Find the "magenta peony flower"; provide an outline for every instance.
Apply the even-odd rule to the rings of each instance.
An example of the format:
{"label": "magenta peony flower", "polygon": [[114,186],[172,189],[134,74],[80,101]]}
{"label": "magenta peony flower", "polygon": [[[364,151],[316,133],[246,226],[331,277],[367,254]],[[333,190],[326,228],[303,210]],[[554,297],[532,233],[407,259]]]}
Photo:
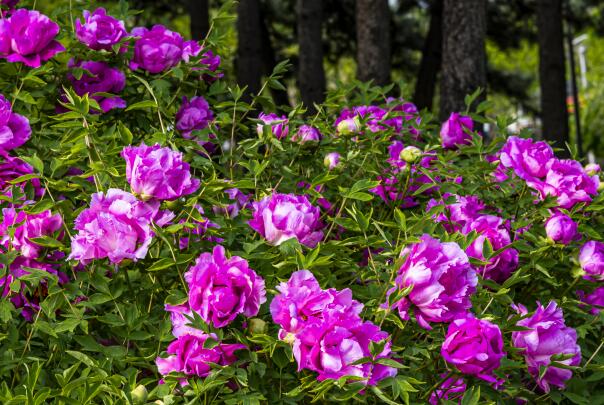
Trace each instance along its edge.
{"label": "magenta peony flower", "polygon": [[263,131],[264,126],[269,126],[272,133],[276,138],[280,140],[286,138],[288,134],[289,130],[288,124],[289,124],[288,120],[286,116],[282,116],[280,117],[276,114],[272,113],[268,114],[260,113],[258,119],[264,123],[260,124],[257,124],[257,133],[259,137],[262,137]]}
{"label": "magenta peony flower", "polygon": [[27,66],[35,68],[40,67],[43,62],[48,60],[58,53],[66,50],[59,42],[54,39],[59,31],[59,26],[44,15],[37,11],[22,9],[18,9],[13,13],[9,19],[4,21],[3,26],[0,30],[5,41],[10,38],[10,47],[7,47],[5,42],[0,47],[0,51],[5,54],[6,58],[9,62],[22,62]]}
{"label": "magenta peony flower", "polygon": [[603,308],[604,310],[604,286],[600,287],[597,287],[592,293],[587,295],[584,291],[577,291],[577,293],[579,300],[588,305],[591,306],[590,313],[593,315],[598,315]]}
{"label": "magenta peony flower", "polygon": [[252,203],[253,209],[253,218],[248,222],[249,226],[263,236],[269,244],[277,246],[289,239],[295,238],[302,244],[312,249],[323,239],[323,224],[320,220],[321,213],[319,208],[312,205],[306,195],[285,194],[275,193],[257,202]]}
{"label": "magenta peony flower", "polygon": [[157,211],[153,212],[148,206],[129,193],[118,189],[109,189],[106,194],[100,192],[92,195],[90,207],[81,212],[76,219],[74,228],[80,232],[71,239],[71,253],[67,260],[79,260],[82,264],[86,264],[95,259],[109,258],[112,263],[119,264],[123,259],[137,260],[145,257],[153,236],[150,226],[150,222]]}
{"label": "magenta peony flower", "polygon": [[468,132],[473,132],[473,122],[471,118],[455,112],[453,112],[447,120],[442,125],[440,132],[442,147],[448,149],[455,149],[460,145],[465,145],[471,143],[472,137]]}
{"label": "magenta peony flower", "polygon": [[78,40],[93,50],[104,50],[111,51],[113,46],[118,43],[127,36],[127,32],[125,28],[124,22],[106,14],[105,8],[97,8],[92,14],[86,10],[83,12],[84,24],[78,18],[75,22],[75,33]]}
{"label": "magenta peony flower", "polygon": [[536,179],[544,178],[548,173],[547,164],[554,158],[554,153],[551,147],[544,141],[535,142],[531,139],[524,139],[514,136],[509,137],[499,153],[500,166],[504,169],[512,169],[517,176],[526,181],[533,181]]}
{"label": "magenta peony flower", "polygon": [[[568,359],[555,361],[570,366],[579,366],[581,359],[581,350],[577,342],[577,334],[575,330],[565,325],[562,310],[556,306],[555,301],[551,301],[546,308],[537,302],[537,309],[533,315],[519,321],[516,325],[532,329],[512,332],[512,341],[514,346],[521,349],[527,363],[529,373],[536,379],[537,383],[545,392],[549,392],[552,385],[563,388],[565,382],[572,377],[572,371],[552,366],[547,367],[545,374],[540,377],[540,368],[547,366],[553,361],[552,356],[561,355],[573,355]],[[529,313],[522,304],[514,307],[520,315],[525,315]]]}
{"label": "magenta peony flower", "polygon": [[192,131],[201,130],[208,127],[214,118],[213,113],[207,101],[202,96],[196,96],[189,100],[185,97],[183,97],[181,106],[176,115],[176,129],[181,132],[185,138],[190,139]]}
{"label": "magenta peony flower", "polygon": [[[195,207],[199,213],[201,218],[197,219],[191,217],[194,228],[185,228],[182,230],[192,236],[187,236],[179,238],[179,247],[181,250],[189,247],[192,242],[200,242],[201,240],[205,240],[218,243],[222,243],[224,239],[213,236],[207,235],[209,229],[213,228],[217,229],[221,227],[202,215],[205,214],[203,209],[200,205],[196,205]],[[179,223],[183,223],[188,222],[184,219],[181,219]]]}
{"label": "magenta peony flower", "polygon": [[250,202],[251,196],[250,194],[246,194],[237,188],[232,188],[224,191],[224,193],[228,195],[229,199],[234,202],[225,206],[213,206],[212,208],[214,213],[218,215],[224,215],[229,218],[233,218],[237,217],[242,209],[248,209],[251,204]]}
{"label": "magenta peony flower", "polygon": [[194,264],[185,275],[185,279],[189,287],[189,302],[190,308],[198,313],[204,321],[218,328],[225,326],[232,322],[239,313],[247,317],[251,317],[257,315],[260,305],[266,301],[264,280],[249,268],[247,261],[237,255],[230,258],[225,257],[225,249],[221,246],[215,246],[212,253],[202,253]]}
{"label": "magenta peony flower", "polygon": [[88,93],[92,98],[98,102],[103,112],[107,112],[115,108],[126,108],[126,101],[120,97],[103,95],[94,95],[97,93],[121,93],[125,87],[126,81],[125,74],[117,68],[113,68],[105,62],[87,61],[75,62],[71,59],[67,67],[72,68],[80,68],[86,70],[78,80],[70,71],[67,76],[72,85],[74,90],[77,95],[82,96]]}
{"label": "magenta peony flower", "polygon": [[[398,371],[394,368],[369,362],[358,364],[353,364],[362,358],[371,356],[369,349],[370,342],[380,342],[389,337],[387,333],[371,322],[362,322],[359,318],[355,321],[338,317],[335,312],[328,312],[320,322],[309,323],[301,332],[296,335],[293,348],[293,353],[298,365],[298,370],[307,369],[318,372],[318,381],[329,379],[337,379],[344,376],[353,376],[365,378],[364,384],[374,385],[384,378],[395,376]],[[389,341],[379,355],[375,358],[386,358],[390,356],[391,345]]]}
{"label": "magenta peony flower", "polygon": [[582,247],[579,254],[579,261],[582,269],[584,270],[585,274],[583,278],[590,281],[604,281],[604,243],[597,241],[587,241]]}
{"label": "magenta peony flower", "polygon": [[[201,68],[194,68],[191,70],[199,70],[203,72],[202,79],[207,82],[213,82],[222,77],[224,74],[220,72],[217,72],[219,67],[221,63],[221,59],[219,55],[215,55],[211,50],[207,50],[207,51],[203,53],[200,62]],[[212,72],[210,74],[205,72]]]}
{"label": "magenta peony flower", "polygon": [[193,335],[201,337],[207,336],[202,330],[187,325],[191,324],[189,319],[194,317],[188,303],[180,305],[173,305],[165,304],[165,310],[170,313],[170,317],[172,325],[172,333],[175,338],[185,335]]}
{"label": "magenta peony flower", "polygon": [[327,316],[335,317],[340,316],[344,319],[350,319],[355,320],[360,319],[359,315],[364,305],[352,299],[352,293],[350,289],[339,291],[334,289],[322,290],[314,275],[309,270],[301,270],[293,273],[288,281],[280,283],[276,288],[280,293],[275,296],[270,305],[270,309],[274,322],[282,326],[278,336],[284,340],[289,333],[295,334],[301,331],[307,324],[321,321]]}
{"label": "magenta peony flower", "polygon": [[386,129],[386,124],[384,120],[387,115],[388,111],[378,106],[368,105],[370,106],[365,105],[361,106],[357,106],[343,109],[339,116],[335,121],[334,125],[339,133],[344,135],[357,133],[361,131],[362,126],[361,121],[365,122],[365,126],[372,132],[378,132]]}
{"label": "magenta peony flower", "polygon": [[406,247],[401,253],[401,257],[405,258],[396,278],[396,288],[392,288],[388,294],[392,294],[409,286],[413,286],[412,291],[393,306],[399,309],[400,316],[405,320],[409,319],[409,310],[413,306],[415,310],[415,316],[419,324],[426,329],[431,329],[429,322],[450,322],[457,318],[465,316],[471,305],[470,296],[475,292],[477,283],[476,273],[470,265],[467,256],[455,242],[441,242],[426,234],[420,238],[420,242]]}
{"label": "magenta peony flower", "polygon": [[499,283],[503,283],[518,266],[519,253],[515,249],[511,248],[505,250],[495,256],[485,260],[483,254],[484,244],[487,239],[490,243],[494,252],[511,244],[511,240],[508,228],[502,218],[492,215],[483,215],[478,217],[470,222],[466,223],[461,232],[466,235],[476,230],[478,235],[466,250],[467,256],[483,261],[487,261],[488,265],[481,265],[477,267],[477,271],[485,278],[493,280]]}
{"label": "magenta peony flower", "polygon": [[561,208],[570,209],[576,204],[582,202],[589,203],[594,195],[598,193],[599,180],[598,176],[589,177],[579,162],[569,159],[565,160],[551,159],[547,165],[547,174],[544,181],[529,182],[528,185],[538,190],[543,198],[549,195],[557,197],[557,202]]}
{"label": "magenta peony flower", "polygon": [[336,152],[331,152],[326,155],[324,159],[324,165],[330,170],[332,170],[336,168],[340,163],[340,154]]}
{"label": "magenta peony flower", "polygon": [[[431,394],[429,402],[432,405],[438,405],[446,401],[456,401],[461,404],[461,400],[467,388],[467,386],[463,378],[449,377]],[[444,374],[439,377],[445,378],[447,374]]]}
{"label": "magenta peony flower", "polygon": [[2,220],[0,223],[0,245],[7,249],[12,247],[20,252],[23,257],[30,259],[35,259],[39,257],[43,248],[39,245],[35,243],[32,239],[44,236],[50,236],[61,229],[63,222],[60,214],[52,214],[49,209],[38,214],[28,214],[23,211],[17,211],[13,208],[4,208],[2,211]]}
{"label": "magenta peony flower", "polygon": [[473,375],[486,381],[498,383],[492,372],[499,367],[502,359],[505,355],[503,348],[503,339],[501,331],[498,326],[486,320],[477,319],[469,313],[467,317],[454,320],[449,326],[445,340],[442,345],[441,354],[446,361],[464,374]]}
{"label": "magenta peony flower", "polygon": [[[442,195],[442,200],[431,199],[427,204],[426,209],[427,213],[436,206],[444,206],[444,210],[437,214],[432,215],[432,219],[437,223],[441,223],[446,230],[451,233],[460,231],[467,223],[473,221],[477,216],[481,216],[486,207],[484,203],[477,197],[472,195],[466,196],[462,196],[446,193]],[[451,196],[455,198],[456,202],[447,204],[446,201],[451,199]]]}
{"label": "magenta peony flower", "polygon": [[196,191],[200,184],[199,180],[191,177],[189,164],[182,160],[182,154],[167,147],[162,147],[158,144],[149,147],[143,143],[138,147],[127,146],[122,150],[121,155],[126,161],[126,176],[133,192],[144,200],[148,200],[152,198],[162,200],[173,200]]}
{"label": "magenta peony flower", "polygon": [[6,151],[14,149],[24,144],[31,137],[31,129],[27,118],[19,114],[13,113],[11,103],[0,93],[0,151]]}
{"label": "magenta peony flower", "polygon": [[322,139],[322,136],[318,129],[309,125],[302,125],[295,134],[291,135],[291,142],[297,142],[303,144],[309,142],[313,143],[318,142]]}
{"label": "magenta peony flower", "polygon": [[548,238],[557,243],[566,245],[575,240],[580,239],[580,235],[578,232],[578,225],[567,215],[560,213],[555,213],[545,222],[545,228]]}
{"label": "magenta peony flower", "polygon": [[9,154],[0,149],[0,195],[10,196],[10,190],[11,186],[19,187],[23,190],[28,182],[32,185],[35,191],[34,193],[36,197],[42,197],[44,193],[44,188],[40,186],[40,181],[36,178],[32,179],[12,185],[9,182],[14,180],[24,175],[31,174],[33,173],[33,168],[28,164],[19,158],[8,155]]}
{"label": "magenta peony flower", "polygon": [[180,336],[168,346],[167,351],[170,356],[166,358],[158,357],[156,363],[159,374],[166,375],[172,372],[180,372],[190,376],[207,377],[211,371],[211,367],[210,363],[226,366],[236,361],[235,351],[247,348],[242,344],[227,344],[221,343],[211,348],[204,348],[205,342],[209,338],[217,341],[216,335],[197,335],[185,334]]}
{"label": "magenta peony flower", "polygon": [[132,36],[139,37],[134,44],[134,54],[130,64],[131,69],[135,70],[140,68],[154,74],[162,72],[175,66],[181,61],[183,54],[183,47],[185,43],[181,35],[168,29],[161,25],[154,25],[151,30],[143,27],[134,28],[131,32]]}

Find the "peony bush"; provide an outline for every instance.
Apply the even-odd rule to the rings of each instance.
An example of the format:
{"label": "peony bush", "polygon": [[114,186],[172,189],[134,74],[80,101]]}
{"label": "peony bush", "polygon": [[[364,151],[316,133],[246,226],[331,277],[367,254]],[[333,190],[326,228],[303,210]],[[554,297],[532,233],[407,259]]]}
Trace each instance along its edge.
{"label": "peony bush", "polygon": [[[220,10],[205,41],[197,43],[164,26],[136,27],[128,6],[87,9],[74,5],[49,16],[33,9],[36,2],[3,1],[0,27],[0,285],[1,289],[0,396],[2,403],[190,404],[195,403],[258,404],[320,403],[455,404],[601,403],[604,396],[604,242],[604,219],[599,166],[559,157],[546,142],[533,140],[530,133],[509,133],[507,117],[490,117],[488,103],[452,114],[443,124],[396,94],[394,87],[380,88],[357,83],[339,86],[313,116],[302,107],[275,106],[267,92],[278,87],[288,63],[278,64],[260,92],[248,100],[220,65],[231,16],[229,5]],[[466,97],[470,106],[477,94]]]}

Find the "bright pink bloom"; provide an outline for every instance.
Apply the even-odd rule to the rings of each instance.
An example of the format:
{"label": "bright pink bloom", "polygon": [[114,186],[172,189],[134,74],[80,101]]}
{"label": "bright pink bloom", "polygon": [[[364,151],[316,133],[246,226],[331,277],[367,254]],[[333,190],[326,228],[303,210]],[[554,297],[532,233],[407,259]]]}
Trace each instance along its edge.
{"label": "bright pink bloom", "polygon": [[569,216],[561,213],[555,213],[545,222],[545,228],[547,236],[554,242],[566,245],[580,238],[580,234],[578,232],[578,226],[576,222],[572,220]]}
{"label": "bright pink bloom", "polygon": [[33,173],[33,168],[28,164],[21,160],[20,158],[11,156],[7,153],[0,149],[0,195],[9,195],[11,186],[20,187],[23,191],[28,181],[32,185],[35,191],[34,193],[36,197],[41,197],[44,193],[44,189],[41,187],[39,179],[36,178],[13,185],[12,186],[9,182],[14,180],[24,175],[31,174]]}
{"label": "bright pink bloom", "polygon": [[[463,378],[449,377],[431,394],[429,401],[431,405],[438,405],[446,401],[452,401],[460,403],[463,396],[467,388],[467,386]],[[447,374],[443,374],[440,378],[444,378]]]}
{"label": "bright pink bloom", "polygon": [[[2,210],[2,220],[0,223],[0,245],[7,249],[11,246],[15,249],[20,251],[21,255],[29,259],[35,259],[39,257],[43,248],[39,245],[35,243],[32,239],[44,236],[51,236],[56,232],[60,230],[63,224],[62,218],[60,214],[52,214],[50,209],[37,214],[28,214],[24,211],[17,211],[13,208],[6,208]],[[9,229],[13,229],[13,236]]]}
{"label": "bright pink bloom", "polygon": [[604,281],[604,243],[599,241],[587,241],[581,248],[579,255],[579,260],[581,267],[585,272],[584,279],[591,281]]}
{"label": "bright pink bloom", "polygon": [[581,202],[588,203],[592,201],[592,196],[598,195],[599,177],[595,176],[590,177],[585,171],[579,162],[569,159],[565,160],[551,159],[547,165],[547,174],[544,181],[529,182],[528,185],[538,190],[543,198],[549,195],[557,198],[558,203],[561,208],[570,209],[576,204]]}
{"label": "bright pink bloom", "polygon": [[[443,200],[432,199],[427,203],[426,210],[428,212],[436,206],[444,206],[444,210],[437,214],[432,215],[432,219],[443,225],[448,232],[455,232],[460,231],[467,223],[472,221],[477,217],[482,215],[486,205],[477,197],[472,195],[462,196],[446,193],[442,195]],[[455,199],[455,203],[446,203],[453,198]]]}
{"label": "bright pink bloom", "polygon": [[10,102],[0,93],[0,151],[6,151],[17,148],[25,143],[31,137],[31,129],[27,118],[19,114],[12,112],[12,107]]}
{"label": "bright pink bloom", "polygon": [[289,124],[288,120],[286,116],[279,116],[273,113],[268,114],[260,113],[258,119],[258,120],[262,121],[262,124],[257,124],[257,132],[259,137],[262,137],[263,131],[264,126],[270,126],[270,130],[275,138],[280,140],[286,138],[288,134],[289,130],[288,124]]}
{"label": "bright pink bloom", "polygon": [[584,291],[577,291],[577,293],[579,300],[588,305],[591,306],[590,313],[594,315],[598,315],[603,308],[604,310],[604,286],[600,287],[597,287],[592,293],[587,295]]}
{"label": "bright pink bloom", "polygon": [[322,136],[318,129],[309,125],[302,125],[295,134],[291,135],[291,142],[297,142],[303,144],[309,142],[313,143],[314,142],[319,142],[322,138]]}
{"label": "bright pink bloom", "polygon": [[113,93],[118,94],[122,92],[125,86],[126,80],[125,74],[117,68],[113,68],[105,62],[87,61],[75,62],[71,59],[67,66],[72,69],[77,68],[81,68],[85,70],[79,80],[70,72],[66,75],[71,83],[77,95],[82,96],[89,94],[91,98],[97,101],[103,112],[107,112],[115,108],[126,108],[126,101],[120,97],[116,96],[102,95],[96,95],[96,93]]}
{"label": "bright pink bloom", "polygon": [[541,141],[535,142],[531,139],[525,139],[514,136],[510,136],[506,141],[499,154],[500,167],[504,169],[512,169],[517,176],[526,181],[532,181],[543,178],[548,174],[547,164],[554,158],[554,153],[551,147],[545,142]]}
{"label": "bright pink bloom", "polygon": [[188,100],[187,97],[183,97],[181,106],[176,115],[176,129],[183,134],[185,138],[190,139],[192,131],[198,130],[202,130],[208,127],[214,117],[213,113],[207,101],[202,96],[197,96]]}
{"label": "bright pink bloom", "polygon": [[129,66],[134,70],[140,68],[154,74],[160,73],[177,65],[181,60],[183,56],[183,49],[185,42],[180,34],[169,30],[162,25],[154,25],[151,30],[143,27],[137,27],[132,30],[131,34],[135,37],[139,37],[134,44],[134,54]]}
{"label": "bright pink bloom", "polygon": [[75,32],[78,40],[93,50],[104,50],[111,51],[113,46],[118,43],[127,36],[127,32],[125,28],[124,22],[106,14],[105,8],[98,8],[92,13],[86,10],[83,12],[84,22],[79,19],[75,20]]}
{"label": "bright pink bloom", "polygon": [[448,149],[455,149],[462,145],[469,144],[472,139],[471,133],[473,130],[473,122],[471,118],[455,112],[453,112],[447,120],[442,125],[440,133],[442,147]]}

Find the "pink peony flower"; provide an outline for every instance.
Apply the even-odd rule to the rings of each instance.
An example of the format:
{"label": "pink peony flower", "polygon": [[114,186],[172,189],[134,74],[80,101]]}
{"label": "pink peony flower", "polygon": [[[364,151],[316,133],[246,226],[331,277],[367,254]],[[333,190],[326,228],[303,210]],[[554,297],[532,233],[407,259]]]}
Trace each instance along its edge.
{"label": "pink peony flower", "polygon": [[442,345],[441,354],[446,361],[464,374],[473,375],[486,381],[498,383],[492,371],[500,367],[501,359],[506,356],[503,347],[503,339],[501,331],[498,326],[486,320],[477,319],[469,313],[467,317],[454,320],[449,326],[445,340]]}
{"label": "pink peony flower", "polygon": [[185,42],[180,34],[169,30],[162,25],[154,25],[151,30],[143,27],[137,27],[132,30],[131,34],[135,37],[139,37],[134,44],[134,54],[129,66],[134,70],[140,68],[154,74],[160,73],[177,65],[181,60],[183,56],[183,49]]}
{"label": "pink peony flower", "polygon": [[215,246],[212,253],[202,253],[198,258],[195,263],[184,276],[189,288],[189,302],[190,308],[198,313],[204,321],[218,328],[225,326],[232,322],[239,313],[247,317],[251,317],[257,315],[260,305],[266,301],[264,280],[248,267],[248,262],[237,255],[230,258],[225,257],[225,249],[221,246]]}
{"label": "pink peony flower", "polygon": [[336,168],[340,163],[340,154],[336,152],[331,152],[326,155],[324,159],[324,165],[330,170],[332,170]]}
{"label": "pink peony flower", "polygon": [[31,129],[27,118],[19,114],[13,113],[11,103],[0,93],[0,151],[6,151],[14,149],[24,144],[31,137]]}
{"label": "pink peony flower", "polygon": [[[441,223],[448,232],[454,232],[461,231],[465,225],[483,214],[486,206],[478,197],[472,195],[462,196],[445,193],[442,197],[443,200],[438,200],[432,199],[427,203],[426,210],[428,212],[433,208],[437,206],[444,206],[444,210],[438,214],[432,215],[432,219],[436,222]],[[452,203],[445,203],[454,196],[456,202]]]}
{"label": "pink peony flower", "polygon": [[[431,405],[438,405],[446,401],[456,401],[461,404],[461,400],[467,388],[467,386],[463,378],[449,377],[431,394],[429,401]],[[444,378],[447,374],[443,374],[440,378]]]}
{"label": "pink peony flower", "polygon": [[578,225],[567,215],[560,213],[555,213],[545,222],[545,228],[548,238],[557,243],[566,245],[575,240],[580,239],[580,235],[578,232]]}
{"label": "pink peony flower", "polygon": [[29,259],[35,259],[39,257],[43,248],[39,245],[35,243],[32,239],[44,236],[50,236],[61,229],[63,222],[60,214],[52,214],[49,209],[38,214],[28,214],[24,211],[17,211],[13,208],[4,208],[2,211],[2,220],[0,223],[0,245],[7,249],[11,247],[19,251],[22,256]]}
{"label": "pink peony flower", "polygon": [[213,113],[207,101],[202,96],[192,97],[189,101],[186,97],[183,97],[181,106],[176,115],[176,129],[183,134],[184,138],[191,139],[191,131],[202,130],[208,127],[214,118]]}
{"label": "pink peony flower", "polygon": [[39,179],[35,178],[12,185],[8,183],[24,175],[31,174],[33,173],[33,168],[19,158],[11,156],[7,153],[0,149],[0,195],[10,196],[10,190],[11,186],[18,187],[24,190],[27,183],[29,182],[34,188],[34,193],[36,197],[42,197],[44,194],[44,190],[41,186]]}
{"label": "pink peony flower", "polygon": [[295,134],[291,135],[291,142],[297,142],[303,144],[309,142],[313,143],[318,142],[322,139],[322,136],[318,129],[309,125],[302,125]]}
{"label": "pink peony flower", "polygon": [[213,212],[218,215],[219,214],[225,215],[229,218],[233,218],[237,217],[242,209],[248,209],[251,203],[250,204],[251,195],[243,193],[242,191],[237,188],[232,188],[224,191],[224,193],[228,195],[230,200],[233,201],[231,204],[226,205],[226,207],[222,206],[213,206]]}
{"label": "pink peony flower", "polygon": [[122,150],[121,155],[126,161],[126,176],[133,192],[145,200],[153,198],[161,200],[173,200],[194,192],[199,188],[200,180],[191,177],[189,164],[182,160],[182,154],[167,147],[162,147],[158,144],[149,147],[143,143],[138,147],[127,146]]}
{"label": "pink peony flower", "polygon": [[323,224],[320,220],[321,213],[319,208],[312,205],[306,195],[283,194],[275,193],[257,202],[252,203],[253,209],[253,218],[248,222],[249,226],[263,236],[269,244],[277,246],[289,239],[295,238],[302,244],[312,249],[323,239]]}
{"label": "pink peony flower", "polygon": [[465,145],[470,143],[472,139],[471,133],[473,130],[473,122],[471,118],[455,112],[453,112],[447,120],[442,125],[440,132],[442,147],[448,149],[455,149],[461,145]]}
{"label": "pink peony flower", "polygon": [[526,181],[534,181],[545,177],[548,172],[547,166],[550,161],[555,158],[552,148],[544,141],[535,142],[531,139],[525,139],[514,136],[510,136],[506,141],[499,154],[500,167],[504,169],[512,169],[517,176]]}
{"label": "pink peony flower", "polygon": [[591,306],[590,313],[593,315],[598,315],[604,308],[604,286],[600,287],[597,287],[591,294],[587,294],[583,291],[577,291],[578,298],[585,304]]}
{"label": "pink peony flower", "polygon": [[409,320],[409,311],[412,306],[415,311],[415,316],[419,324],[426,329],[431,329],[429,322],[450,322],[457,318],[465,316],[471,306],[470,296],[475,292],[477,283],[476,273],[470,265],[467,256],[455,242],[441,242],[426,234],[420,238],[420,242],[407,247],[400,253],[404,261],[398,272],[395,282],[397,286],[389,291],[389,295],[410,286],[414,286],[410,293],[394,304],[402,319]]}
{"label": "pink peony flower", "polygon": [[590,281],[604,281],[604,243],[597,241],[588,241],[581,247],[579,255],[579,261],[582,269],[584,270],[585,274],[583,278]]}
{"label": "pink peony flower", "polygon": [[262,124],[257,124],[257,133],[259,137],[262,137],[263,131],[264,126],[270,126],[270,130],[275,137],[280,140],[286,138],[288,134],[289,130],[288,124],[289,124],[288,120],[286,116],[282,116],[280,117],[276,114],[272,113],[268,114],[260,113],[258,119],[258,120],[262,121]]}
{"label": "pink peony flower", "polygon": [[70,254],[67,260],[79,260],[82,264],[86,264],[95,259],[109,258],[112,263],[118,264],[126,258],[135,261],[145,257],[153,235],[149,224],[157,212],[131,194],[118,189],[109,189],[106,194],[100,192],[92,195],[90,207],[81,212],[76,219],[74,228],[80,232],[72,237]]}
{"label": "pink peony flower", "polygon": [[[513,346],[521,349],[527,363],[529,373],[536,379],[537,383],[545,392],[549,392],[552,385],[563,388],[565,382],[572,377],[572,370],[549,366],[553,360],[551,356],[562,355],[571,355],[572,357],[565,360],[555,360],[558,362],[570,366],[579,366],[581,359],[581,350],[577,342],[577,334],[575,330],[565,325],[562,310],[556,306],[555,301],[551,301],[545,309],[541,304],[537,302],[537,308],[533,315],[518,321],[517,325],[531,330],[516,331],[512,333]],[[529,313],[522,304],[514,307],[520,315],[525,315]],[[540,367],[547,367],[545,374],[540,377]]]}
{"label": "pink peony flower", "polygon": [[78,19],[75,22],[75,33],[78,40],[93,50],[104,50],[111,51],[113,46],[118,43],[127,36],[127,32],[125,28],[124,22],[106,14],[105,8],[97,8],[92,14],[86,10],[83,12],[84,22]]}
{"label": "pink peony flower", "polygon": [[98,102],[103,112],[107,112],[115,108],[126,108],[126,101],[120,97],[116,96],[102,95],[96,95],[96,93],[121,93],[125,87],[126,81],[125,74],[117,68],[113,68],[105,62],[87,61],[75,62],[71,59],[67,67],[72,68],[80,68],[85,70],[81,77],[78,79],[70,72],[67,77],[71,83],[76,94],[82,96],[88,93],[90,97]]}

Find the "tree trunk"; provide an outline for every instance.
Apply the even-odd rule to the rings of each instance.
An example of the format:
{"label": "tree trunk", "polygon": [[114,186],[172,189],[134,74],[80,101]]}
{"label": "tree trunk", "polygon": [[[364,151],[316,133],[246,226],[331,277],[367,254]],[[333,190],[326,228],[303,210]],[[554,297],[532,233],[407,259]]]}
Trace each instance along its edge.
{"label": "tree trunk", "polygon": [[451,113],[465,110],[465,96],[474,92],[480,87],[484,91],[475,102],[479,102],[485,98],[486,83],[486,57],[485,46],[486,24],[486,0],[444,0],[443,17],[443,37],[440,105],[440,121],[446,120]]}
{"label": "tree trunk", "polygon": [[382,86],[390,83],[390,71],[391,67],[390,54],[390,12],[388,0],[356,0],[356,24],[357,46],[357,78],[362,81],[366,81],[373,80],[374,84]]}
{"label": "tree trunk", "polygon": [[310,114],[316,113],[313,103],[319,104],[324,100],[325,86],[325,76],[323,64],[322,31],[322,0],[297,0],[297,29],[299,48],[299,55],[298,78],[301,97]]}
{"label": "tree trunk", "polygon": [[[261,29],[262,57],[263,74],[269,77],[272,72],[274,67],[277,63],[277,60],[274,48],[273,48],[269,30],[265,19],[261,17],[260,24]],[[270,89],[273,100],[276,106],[289,105],[289,98],[286,90]],[[261,11],[260,16],[265,15]]]}
{"label": "tree trunk", "polygon": [[568,117],[566,103],[566,91],[565,64],[562,19],[562,0],[537,0],[537,18],[539,53],[539,74],[541,94],[541,109],[542,131],[544,139],[552,141],[555,147],[563,148],[563,156],[569,156],[565,144],[569,138]]}
{"label": "tree trunk", "polygon": [[190,27],[191,33],[191,37],[195,40],[199,41],[204,39],[208,33],[209,29],[209,0],[189,0]]}
{"label": "tree trunk", "polygon": [[430,7],[430,23],[428,32],[423,46],[422,57],[417,77],[417,80],[413,100],[419,110],[426,108],[431,110],[435,91],[438,73],[441,67],[442,53],[442,16],[443,0],[433,0]]}
{"label": "tree trunk", "polygon": [[261,87],[261,82],[263,71],[262,21],[261,17],[259,0],[240,0],[237,10],[238,14],[237,22],[238,42],[236,70],[237,74],[237,83],[242,87],[247,86],[247,90],[244,94],[244,100],[249,101],[252,93],[257,94]]}

